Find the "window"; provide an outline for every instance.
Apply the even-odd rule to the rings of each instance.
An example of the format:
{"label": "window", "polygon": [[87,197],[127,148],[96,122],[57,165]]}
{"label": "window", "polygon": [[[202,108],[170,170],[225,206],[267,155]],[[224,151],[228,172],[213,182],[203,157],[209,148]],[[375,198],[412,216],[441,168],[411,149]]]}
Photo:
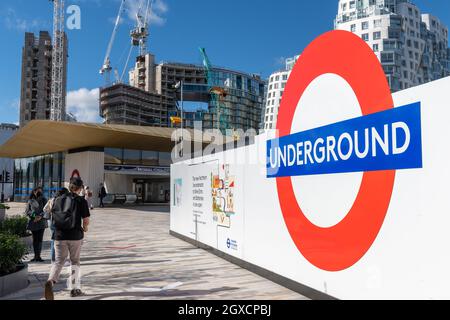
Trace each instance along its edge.
{"label": "window", "polygon": [[148,151],[142,151],[142,163],[143,165],[152,166],[158,166],[159,164],[159,154],[158,152]]}
{"label": "window", "polygon": [[381,19],[376,19],[378,20],[374,20],[374,26],[375,28],[380,27],[381,27],[382,21]]}
{"label": "window", "polygon": [[275,78],[275,81],[278,82],[280,78],[278,74]]}
{"label": "window", "polygon": [[354,9],[356,6],[356,1],[350,1],[349,5],[350,9]]}
{"label": "window", "polygon": [[394,62],[394,54],[392,53],[383,53],[385,52],[381,53],[381,62],[384,63],[390,63]]}
{"label": "window", "polygon": [[366,20],[366,22],[362,22],[362,30],[367,30],[369,28],[369,24]]}
{"label": "window", "polygon": [[373,40],[377,40],[381,39],[381,32],[374,32],[373,35]]}
{"label": "window", "polygon": [[379,52],[379,45],[378,44],[374,44],[373,47],[373,51],[375,52]]}
{"label": "window", "polygon": [[413,16],[413,12],[412,8],[408,8],[408,14],[411,16]]}
{"label": "window", "polygon": [[342,10],[345,11],[347,10],[347,3],[343,3],[342,6]]}
{"label": "window", "polygon": [[288,79],[288,75],[286,74],[282,76],[282,80],[285,81]]}
{"label": "window", "polygon": [[365,41],[369,41],[369,34],[367,33],[363,34],[362,35],[362,39]]}
{"label": "window", "polygon": [[123,158],[123,150],[121,149],[119,149],[105,148],[104,155],[105,153],[105,163],[108,164],[122,164]]}
{"label": "window", "polygon": [[356,32],[356,24],[352,24],[351,27],[351,32]]}
{"label": "window", "polygon": [[277,83],[274,84],[274,89],[278,89],[279,88],[279,84]]}

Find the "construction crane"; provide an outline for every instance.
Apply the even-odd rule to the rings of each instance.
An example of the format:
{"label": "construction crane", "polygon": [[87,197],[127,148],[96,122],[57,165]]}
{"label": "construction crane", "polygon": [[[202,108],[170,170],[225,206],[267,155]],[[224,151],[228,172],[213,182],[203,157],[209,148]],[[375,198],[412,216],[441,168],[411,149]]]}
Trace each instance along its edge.
{"label": "construction crane", "polygon": [[211,105],[216,108],[217,124],[217,129],[224,133],[228,128],[228,123],[223,115],[222,109],[225,109],[224,103],[223,101],[227,94],[226,90],[222,87],[215,85],[213,77],[213,73],[212,66],[209,59],[205,48],[199,48],[202,58],[206,76],[208,89],[211,97]]}
{"label": "construction crane", "polygon": [[145,12],[143,12],[145,0],[141,0],[139,6],[138,10],[136,14],[136,27],[130,32],[132,42],[132,46],[139,47],[139,56],[145,56],[147,53],[147,42],[149,35],[149,15],[152,10],[154,1],[147,0],[146,5]]}
{"label": "construction crane", "polygon": [[52,0],[54,8],[53,19],[53,35],[52,58],[52,67],[51,90],[51,102],[50,119],[54,121],[60,121],[65,120],[65,114],[63,114],[65,97],[63,95],[64,91],[63,88],[64,83],[63,79],[64,75],[64,63],[65,59],[64,55],[65,39],[64,27],[65,21],[65,0]]}
{"label": "construction crane", "polygon": [[[117,16],[112,34],[107,49],[105,57],[102,68],[100,70],[100,74],[105,76],[105,81],[107,85],[110,85],[110,78],[112,69],[111,64],[110,57],[113,46],[116,36],[122,15],[125,9],[125,4],[126,0],[122,0],[120,6],[119,11]],[[116,71],[115,73],[116,81],[120,80]]]}

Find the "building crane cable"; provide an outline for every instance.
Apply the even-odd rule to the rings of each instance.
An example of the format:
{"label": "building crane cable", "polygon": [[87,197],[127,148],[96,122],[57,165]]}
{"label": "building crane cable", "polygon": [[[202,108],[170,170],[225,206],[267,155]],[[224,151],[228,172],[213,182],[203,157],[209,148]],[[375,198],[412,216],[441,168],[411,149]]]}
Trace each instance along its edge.
{"label": "building crane cable", "polygon": [[[106,84],[109,85],[110,83],[110,75],[112,70],[110,57],[114,43],[120,23],[122,15],[125,10],[125,4],[126,0],[122,0],[120,6],[113,30],[107,49],[105,56],[104,62],[102,68],[100,69],[100,73],[101,75],[105,75],[106,80]],[[117,81],[121,80],[117,78],[116,81]]]}

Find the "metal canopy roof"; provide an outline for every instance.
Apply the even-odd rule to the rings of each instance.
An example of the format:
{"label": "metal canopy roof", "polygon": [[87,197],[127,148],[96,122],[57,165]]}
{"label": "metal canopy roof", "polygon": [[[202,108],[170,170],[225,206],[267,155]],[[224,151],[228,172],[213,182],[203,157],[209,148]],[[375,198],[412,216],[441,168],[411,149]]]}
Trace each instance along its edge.
{"label": "metal canopy roof", "polygon": [[[0,146],[0,157],[11,158],[23,158],[77,149],[92,147],[121,148],[165,152],[171,152],[174,146],[174,143],[171,138],[175,128],[167,128],[121,125],[110,125],[64,122],[59,122],[44,120],[36,120],[29,123],[21,129],[10,139]],[[203,144],[208,144],[212,139],[201,132],[198,136],[203,138]],[[191,140],[194,141],[194,130],[188,130],[191,134]]]}

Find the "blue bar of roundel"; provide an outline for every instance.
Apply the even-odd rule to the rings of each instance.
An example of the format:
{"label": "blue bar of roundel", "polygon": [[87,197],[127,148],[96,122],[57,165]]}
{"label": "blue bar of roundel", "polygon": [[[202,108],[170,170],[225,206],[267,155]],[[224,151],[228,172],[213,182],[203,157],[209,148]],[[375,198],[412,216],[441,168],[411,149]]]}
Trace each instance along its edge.
{"label": "blue bar of roundel", "polygon": [[[412,104],[369,115],[352,119],[310,130],[267,141],[267,178],[311,175],[345,173],[357,172],[422,168],[422,144],[421,121],[421,105],[418,101],[417,103]],[[339,138],[343,133],[347,132],[353,137],[355,131],[359,131],[359,137],[360,152],[365,143],[364,134],[365,129],[375,127],[382,139],[384,136],[384,125],[389,125],[390,143],[391,141],[391,125],[397,122],[405,122],[409,128],[411,139],[409,147],[404,153],[396,155],[392,155],[392,146],[389,142],[389,155],[386,155],[378,145],[377,150],[377,157],[372,157],[372,150],[371,137],[369,140],[370,147],[368,156],[362,159],[357,157],[354,150],[350,159],[345,161],[339,158],[337,151],[337,143]],[[336,141],[336,147],[335,149],[338,161],[331,158],[329,162],[318,163],[303,165],[284,166],[282,162],[279,167],[272,169],[270,163],[270,149],[280,147],[282,151],[284,146],[295,145],[299,142],[311,141],[313,145],[316,140],[320,138],[326,140],[328,136],[333,136]]]}

